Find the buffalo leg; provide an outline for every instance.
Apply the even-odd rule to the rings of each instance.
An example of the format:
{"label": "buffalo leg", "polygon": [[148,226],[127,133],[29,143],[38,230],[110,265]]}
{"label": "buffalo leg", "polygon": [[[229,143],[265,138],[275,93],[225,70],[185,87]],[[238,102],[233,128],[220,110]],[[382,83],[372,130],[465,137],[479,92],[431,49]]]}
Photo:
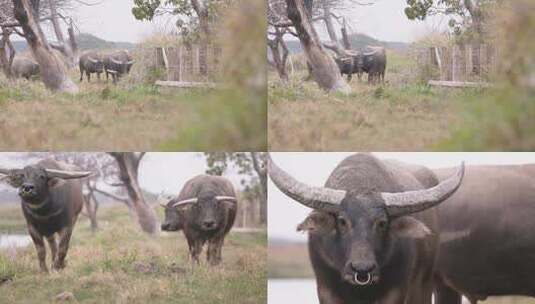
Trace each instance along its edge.
{"label": "buffalo leg", "polygon": [[352,78],[352,74],[350,72],[347,77],[347,81],[350,82]]}
{"label": "buffalo leg", "polygon": [[462,299],[460,294],[439,280],[437,280],[435,290],[435,304],[460,304],[462,303]]}
{"label": "buffalo leg", "polygon": [[208,261],[210,265],[214,266],[219,265],[222,259],[221,254],[223,243],[223,237],[220,238],[218,238],[210,240],[208,245],[207,254],[207,261]]}
{"label": "buffalo leg", "polygon": [[189,240],[188,238],[188,242],[191,259],[194,263],[199,264],[199,257],[202,251],[203,242],[199,240]]}
{"label": "buffalo leg", "polygon": [[88,82],[90,82],[90,73],[88,72],[86,72],[86,74]]}
{"label": "buffalo leg", "polygon": [[69,247],[69,245],[73,227],[72,226],[68,226],[59,231],[58,236],[59,234],[59,245],[57,257],[53,264],[53,268],[57,270],[62,269],[65,267],[65,260]]}
{"label": "buffalo leg", "polygon": [[51,252],[52,260],[52,266],[53,268],[53,263],[56,261],[57,257],[57,245],[56,240],[54,234],[46,238]]}
{"label": "buffalo leg", "polygon": [[84,81],[83,80],[83,77],[84,71],[82,70],[80,70],[80,82]]}
{"label": "buffalo leg", "polygon": [[36,231],[34,229],[30,224],[28,230],[36,249],[39,262],[40,269],[44,272],[48,272],[48,269],[46,265],[46,249],[44,243],[43,237]]}

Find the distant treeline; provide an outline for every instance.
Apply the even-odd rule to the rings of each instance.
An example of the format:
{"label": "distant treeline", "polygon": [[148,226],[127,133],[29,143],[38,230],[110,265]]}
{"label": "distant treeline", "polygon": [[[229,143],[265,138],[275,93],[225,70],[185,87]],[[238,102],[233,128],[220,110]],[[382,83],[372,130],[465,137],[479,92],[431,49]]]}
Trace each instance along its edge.
{"label": "distant treeline", "polygon": [[[90,49],[123,49],[132,50],[136,47],[136,43],[124,42],[113,42],[102,39],[90,34],[82,33],[76,36],[76,41],[78,45],[79,49],[83,50]],[[12,42],[17,52],[22,52],[28,49],[26,40],[17,40]]]}
{"label": "distant treeline", "polygon": [[[357,33],[349,35],[352,49],[361,49],[365,47],[370,45],[377,46],[382,46],[388,49],[405,52],[409,47],[409,43],[399,42],[395,42],[381,41],[364,34]],[[298,40],[286,40],[288,48],[291,53],[298,53],[302,51],[300,43]]]}

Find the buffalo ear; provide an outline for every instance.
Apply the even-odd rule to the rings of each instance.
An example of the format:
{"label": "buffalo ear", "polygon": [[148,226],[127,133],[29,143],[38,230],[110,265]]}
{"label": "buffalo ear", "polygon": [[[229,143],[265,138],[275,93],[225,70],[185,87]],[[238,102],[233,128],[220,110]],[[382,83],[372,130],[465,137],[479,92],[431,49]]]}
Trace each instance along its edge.
{"label": "buffalo ear", "polygon": [[395,235],[399,237],[410,238],[415,238],[417,239],[426,237],[432,233],[430,229],[426,225],[420,221],[412,217],[408,216],[405,216],[393,219],[390,224],[390,233]]}
{"label": "buffalo ear", "polygon": [[333,216],[324,212],[312,211],[304,221],[297,226],[297,231],[303,231],[324,233],[328,233],[334,231],[336,227],[335,220]]}

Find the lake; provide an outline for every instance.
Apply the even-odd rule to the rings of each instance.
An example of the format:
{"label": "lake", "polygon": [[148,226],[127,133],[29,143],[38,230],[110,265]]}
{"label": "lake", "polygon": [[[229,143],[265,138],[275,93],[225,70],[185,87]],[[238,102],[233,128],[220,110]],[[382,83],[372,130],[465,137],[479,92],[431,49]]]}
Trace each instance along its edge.
{"label": "lake", "polygon": [[31,238],[27,235],[21,234],[0,234],[0,249],[19,247],[23,247],[27,246],[32,243],[31,242]]}
{"label": "lake", "polygon": [[[315,280],[311,279],[268,279],[268,304],[295,303],[318,304],[319,302],[317,298]],[[468,300],[463,297],[463,304],[469,304]]]}
{"label": "lake", "polygon": [[316,285],[315,280],[311,279],[268,279],[268,304],[294,303],[319,304],[316,293]]}

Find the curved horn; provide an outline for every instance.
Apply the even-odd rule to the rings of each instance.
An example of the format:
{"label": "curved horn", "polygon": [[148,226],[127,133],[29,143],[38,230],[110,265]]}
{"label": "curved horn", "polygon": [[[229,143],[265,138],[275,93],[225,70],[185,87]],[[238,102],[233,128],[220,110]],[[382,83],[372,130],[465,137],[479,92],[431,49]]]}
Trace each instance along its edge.
{"label": "curved horn", "polygon": [[120,61],[115,59],[112,57],[110,59],[113,63],[121,65],[124,63]]}
{"label": "curved horn", "polygon": [[463,162],[455,174],[437,185],[431,188],[425,190],[409,191],[398,193],[380,193],[385,203],[387,211],[390,216],[401,216],[422,211],[435,206],[442,202],[452,195],[459,187],[462,181],[464,174],[465,166]]}
{"label": "curved horn", "polygon": [[339,205],[346,195],[346,191],[342,190],[338,190],[322,187],[316,187],[307,185],[298,181],[277,166],[272,160],[270,155],[268,153],[268,172],[271,179],[278,188],[289,197],[306,206],[315,209],[331,212],[335,212],[339,210]]}
{"label": "curved horn", "polygon": [[88,56],[87,59],[91,62],[96,64],[97,62],[98,64],[98,60],[96,59],[94,59]]}
{"label": "curved horn", "polygon": [[237,202],[237,201],[236,197],[230,196],[217,196],[214,198],[218,201],[228,201]]}
{"label": "curved horn", "polygon": [[92,174],[92,172],[88,171],[69,171],[61,170],[49,169],[45,169],[45,170],[50,177],[54,177],[64,179],[74,179],[86,177]]}
{"label": "curved horn", "polygon": [[132,60],[125,63],[128,65],[133,65],[135,61],[136,60]]}
{"label": "curved horn", "polygon": [[198,201],[198,198],[189,198],[191,199],[187,199],[176,202],[175,202],[169,207],[176,207],[176,206],[188,204],[195,203]]}
{"label": "curved horn", "polygon": [[161,207],[167,208],[167,205],[171,200],[175,198],[176,197],[170,196],[165,196],[163,190],[158,196],[156,200]]}

